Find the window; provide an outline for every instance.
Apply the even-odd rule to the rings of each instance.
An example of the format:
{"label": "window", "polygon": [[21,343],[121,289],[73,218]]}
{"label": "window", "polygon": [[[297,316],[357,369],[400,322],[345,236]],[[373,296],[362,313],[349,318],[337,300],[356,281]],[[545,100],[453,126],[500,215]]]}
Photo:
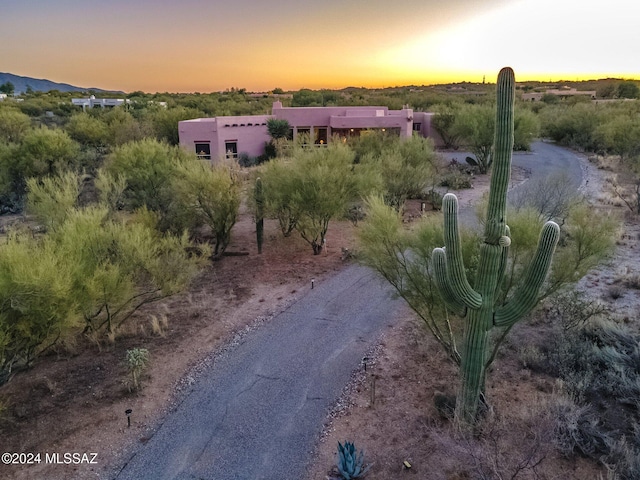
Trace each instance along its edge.
{"label": "window", "polygon": [[421,132],[421,123],[414,123],[413,126],[413,131]]}
{"label": "window", "polygon": [[238,157],[237,142],[238,141],[225,141],[225,151],[227,158],[236,158]]}
{"label": "window", "polygon": [[315,129],[316,135],[315,143],[321,145],[326,145],[328,140],[327,135],[327,131],[328,131],[327,127],[319,127]]}
{"label": "window", "polygon": [[195,143],[195,149],[196,153],[200,159],[207,160],[211,160],[210,143],[206,142],[207,143],[203,142],[204,143]]}

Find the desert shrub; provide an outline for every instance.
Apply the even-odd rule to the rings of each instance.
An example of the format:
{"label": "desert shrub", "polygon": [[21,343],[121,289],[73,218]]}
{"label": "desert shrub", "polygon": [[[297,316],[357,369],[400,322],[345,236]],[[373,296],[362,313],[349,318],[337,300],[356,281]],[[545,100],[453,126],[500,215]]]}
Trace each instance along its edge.
{"label": "desert shrub", "polygon": [[68,136],[66,132],[58,129],[39,128],[31,130],[24,135],[17,153],[17,162],[19,173],[25,179],[31,177],[40,177],[51,175],[76,167],[80,150],[79,145]]}
{"label": "desert shrub", "polygon": [[0,195],[1,209],[5,211],[18,211],[23,207],[26,189],[27,178],[42,178],[49,175],[54,175],[69,170],[78,170],[81,166],[81,154],[79,145],[68,136],[64,131],[56,129],[40,128],[27,130],[21,138],[21,142],[6,145],[0,141]]}
{"label": "desert shrub", "polygon": [[579,202],[579,197],[575,190],[571,186],[571,181],[565,173],[547,177],[527,182],[512,193],[514,194],[509,198],[509,204],[516,209],[529,208],[534,208],[546,220],[553,220],[562,225],[569,214],[572,206]]}
{"label": "desert shrub", "polygon": [[612,300],[616,300],[624,296],[625,292],[625,289],[620,285],[611,285],[607,290],[607,294]]}
{"label": "desert shrub", "polygon": [[631,441],[626,436],[612,443],[609,453],[603,461],[615,478],[622,480],[640,480],[640,428],[636,424],[635,435]]}
{"label": "desert shrub", "polygon": [[[640,337],[628,328],[605,318],[598,318],[569,329],[557,328],[543,346],[539,346],[534,354],[533,349],[521,355],[521,361],[534,370],[542,370],[561,379],[564,394],[554,400],[550,410],[556,422],[556,440],[559,450],[566,455],[578,454],[592,458],[605,464],[620,478],[637,478],[637,460],[640,456],[640,430],[638,414],[640,407]],[[593,404],[602,406],[601,410],[594,410]],[[598,412],[606,412],[602,417]]]}
{"label": "desert shrub", "polygon": [[442,209],[443,199],[443,194],[433,189],[431,189],[424,195],[424,199],[431,204],[433,209],[439,211]]}
{"label": "desert shrub", "polygon": [[468,189],[473,187],[472,182],[472,176],[458,170],[452,170],[444,175],[440,182],[440,186],[445,187],[449,189],[454,190]]}
{"label": "desert shrub", "polygon": [[10,232],[0,247],[0,384],[8,381],[14,371],[29,366],[38,355],[50,347],[81,323],[81,319],[73,292],[73,265],[57,252],[53,245],[40,241],[28,233]]}
{"label": "desert shrub", "polygon": [[570,290],[561,292],[551,298],[549,312],[549,316],[565,330],[583,328],[591,319],[603,316],[607,311],[607,307],[596,299],[590,299],[584,292],[577,290]]}
{"label": "desert shrub", "polygon": [[27,207],[28,213],[32,214],[41,223],[50,229],[55,229],[63,223],[69,213],[76,205],[80,190],[79,180],[78,175],[72,172],[67,172],[56,176],[46,177],[40,180],[32,178],[27,181],[28,195]]}
{"label": "desert shrub", "polygon": [[81,113],[71,117],[65,128],[66,131],[74,140],[83,145],[98,148],[108,144],[109,132],[108,125],[102,120],[89,115],[85,113]]}
{"label": "desert shrub", "polygon": [[562,145],[589,151],[598,151],[595,137],[597,128],[602,122],[602,117],[603,111],[598,105],[581,103],[574,105],[564,105],[553,106],[543,110],[541,114],[542,135],[551,139]]}
{"label": "desert shrub", "polygon": [[238,157],[238,162],[239,166],[244,167],[246,168],[255,166],[261,163],[261,158],[259,157],[253,157],[248,154],[245,152],[241,152]]}
{"label": "desert shrub", "polygon": [[0,141],[8,143],[19,143],[23,137],[31,127],[31,120],[28,115],[12,108],[4,108],[0,110]]}
{"label": "desert shrub", "polygon": [[565,396],[558,396],[550,406],[551,417],[555,419],[554,432],[555,443],[558,450],[568,457],[575,454],[596,459],[610,452],[611,437],[604,433],[596,413],[591,405],[579,406],[570,398]]}
{"label": "desert shrub", "polygon": [[624,279],[624,283],[627,288],[636,289],[636,290],[640,290],[640,274],[630,274]]}
{"label": "desert shrub", "polygon": [[175,174],[177,164],[187,156],[186,152],[151,139],[147,139],[127,144],[115,149],[106,161],[104,171],[114,177],[121,176],[126,179],[126,188],[124,192],[125,206],[131,211],[145,206],[150,210],[158,213],[162,219],[163,227],[169,228],[169,215],[172,202],[171,182]]}
{"label": "desert shrub", "polygon": [[271,218],[277,218],[283,236],[287,237],[291,235],[298,221],[298,212],[294,209],[295,205],[293,198],[295,179],[289,173],[289,165],[284,161],[276,159],[267,163],[261,167],[260,174],[264,187],[265,195],[265,215]]}
{"label": "desert shrub", "polygon": [[108,127],[108,134],[107,138],[110,146],[122,146],[131,142],[139,142],[145,139],[155,138],[153,125],[149,122],[142,119],[135,118],[128,110],[122,107],[116,107],[103,111],[100,109],[92,109],[92,114],[96,115],[106,123]]}
{"label": "desert shrub", "polygon": [[179,145],[179,138],[178,125],[180,121],[198,118],[204,116],[203,112],[197,109],[179,106],[170,108],[159,108],[150,110],[147,114],[156,137],[158,140],[169,143],[171,145]]}

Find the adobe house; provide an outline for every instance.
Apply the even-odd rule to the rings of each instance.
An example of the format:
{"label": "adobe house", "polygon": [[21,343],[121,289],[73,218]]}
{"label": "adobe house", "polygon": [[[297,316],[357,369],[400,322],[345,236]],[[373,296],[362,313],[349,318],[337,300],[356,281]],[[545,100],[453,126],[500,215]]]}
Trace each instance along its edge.
{"label": "adobe house", "polygon": [[264,153],[265,146],[271,139],[267,130],[267,121],[272,118],[288,121],[294,138],[301,134],[307,134],[319,145],[327,144],[336,135],[342,138],[359,135],[366,130],[379,130],[397,134],[403,138],[408,138],[415,132],[421,136],[434,138],[435,143],[439,143],[431,128],[431,113],[415,112],[407,107],[400,110],[390,110],[386,107],[370,106],[346,107],[284,107],[279,100],[273,103],[272,115],[226,116],[180,121],[178,126],[180,143],[182,147],[197,154],[202,159],[215,159],[227,157],[237,158],[241,152],[254,157]]}

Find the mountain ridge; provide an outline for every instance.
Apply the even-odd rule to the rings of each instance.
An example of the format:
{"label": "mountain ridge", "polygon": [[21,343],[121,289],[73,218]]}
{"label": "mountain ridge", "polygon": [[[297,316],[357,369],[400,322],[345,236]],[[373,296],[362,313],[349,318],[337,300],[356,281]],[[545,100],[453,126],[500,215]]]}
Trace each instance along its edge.
{"label": "mountain ridge", "polygon": [[0,85],[10,82],[14,85],[16,95],[26,92],[28,87],[35,91],[39,91],[44,92],[52,90],[57,90],[63,92],[85,92],[122,93],[122,91],[115,91],[102,89],[94,87],[80,87],[65,83],[56,82],[49,80],[17,75],[12,73],[0,72]]}

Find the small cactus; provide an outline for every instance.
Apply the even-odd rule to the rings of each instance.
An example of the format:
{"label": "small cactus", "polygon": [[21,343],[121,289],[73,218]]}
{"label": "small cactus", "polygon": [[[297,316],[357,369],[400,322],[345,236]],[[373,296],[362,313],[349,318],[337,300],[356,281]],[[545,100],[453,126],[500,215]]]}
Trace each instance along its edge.
{"label": "small cactus", "polygon": [[357,479],[363,477],[372,465],[364,466],[364,455],[362,451],[358,454],[355,448],[354,443],[345,441],[344,446],[338,441],[338,457],[337,466],[340,473],[345,480]]}
{"label": "small cactus", "polygon": [[149,351],[145,348],[135,348],[126,351],[126,361],[128,370],[131,375],[131,382],[129,386],[129,391],[138,391],[141,387],[141,375],[146,368],[149,360]]}

